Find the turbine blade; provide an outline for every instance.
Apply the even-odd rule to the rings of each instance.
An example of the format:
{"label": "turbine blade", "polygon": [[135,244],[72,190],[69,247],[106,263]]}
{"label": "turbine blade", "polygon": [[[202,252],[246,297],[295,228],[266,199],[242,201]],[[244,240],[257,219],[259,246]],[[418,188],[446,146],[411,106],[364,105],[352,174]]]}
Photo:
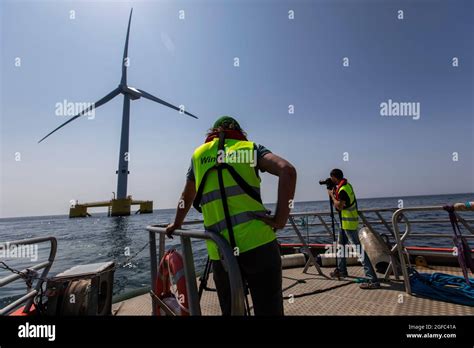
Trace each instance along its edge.
{"label": "turbine blade", "polygon": [[126,60],[128,57],[128,50],[129,38],[130,28],[133,10],[133,7],[130,12],[128,25],[124,50],[122,64],[122,71],[121,84],[126,85],[127,81],[127,69]]}
{"label": "turbine blade", "polygon": [[99,107],[112,99],[119,94],[120,94],[120,90],[121,89],[117,88],[111,92],[101,99],[92,105],[86,108],[76,115],[71,118],[67,121],[62,124],[49,133],[44,137],[40,140],[37,142],[40,143],[52,134],[69,123],[92,110]]}
{"label": "turbine blade", "polygon": [[[139,89],[137,89],[142,95],[142,97],[156,102],[181,112],[182,110],[179,108],[165,101],[150,94],[143,90]],[[183,111],[183,113],[187,115],[196,119],[198,119],[198,117],[186,111]]]}

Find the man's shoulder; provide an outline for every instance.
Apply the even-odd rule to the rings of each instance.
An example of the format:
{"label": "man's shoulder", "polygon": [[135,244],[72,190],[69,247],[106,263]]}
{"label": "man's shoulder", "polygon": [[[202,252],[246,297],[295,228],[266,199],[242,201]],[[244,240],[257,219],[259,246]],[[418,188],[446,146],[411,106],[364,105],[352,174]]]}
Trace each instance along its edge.
{"label": "man's shoulder", "polygon": [[268,149],[268,148],[261,144],[259,143],[255,143],[254,141],[254,150],[256,151],[258,159],[259,158],[261,158],[265,155],[272,152]]}
{"label": "man's shoulder", "polygon": [[195,155],[199,155],[201,154],[205,151],[209,149],[214,146],[215,142],[216,141],[209,141],[211,142],[206,142],[196,147],[193,153],[193,158]]}

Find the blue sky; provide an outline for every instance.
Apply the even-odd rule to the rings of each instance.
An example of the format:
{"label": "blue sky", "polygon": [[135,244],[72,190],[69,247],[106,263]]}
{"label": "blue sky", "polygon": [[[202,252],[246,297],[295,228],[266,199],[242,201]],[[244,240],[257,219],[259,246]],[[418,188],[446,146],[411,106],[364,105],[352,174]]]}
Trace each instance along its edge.
{"label": "blue sky", "polygon": [[[67,213],[70,199],[84,202],[109,199],[115,189],[122,106],[121,96],[97,109],[94,119],[82,118],[70,124],[39,145],[38,140],[67,119],[55,114],[55,105],[65,99],[72,102],[94,102],[116,87],[120,79],[121,61],[129,10],[134,8],[130,37],[129,85],[143,89],[176,105],[184,104],[187,110],[199,116],[199,120],[188,118],[162,106],[143,99],[131,102],[129,193],[136,199],[154,199],[156,209],[174,207],[183,185],[193,149],[203,142],[203,135],[217,117],[226,114],[236,116],[251,138],[293,163],[298,171],[297,201],[326,199],[326,194],[316,183],[316,179],[325,178],[333,167],[340,167],[354,185],[359,198],[474,192],[473,33],[473,1],[144,1],[0,1],[1,29],[1,186],[0,217]],[[420,103],[421,115],[419,120],[403,117],[381,117],[379,104],[388,100]],[[276,178],[263,174],[263,195],[266,203],[276,200]],[[342,67],[342,57],[349,57],[349,67]],[[452,57],[459,57],[459,67],[452,67]],[[295,105],[295,114],[288,114],[289,104]],[[397,19],[397,12],[404,10],[404,20]],[[185,11],[185,21],[178,18],[180,9]],[[294,10],[295,18],[288,20],[288,10]],[[16,57],[21,58],[21,67],[14,66]],[[240,67],[234,67],[234,57],[239,57]],[[343,152],[349,152],[349,161],[343,161]],[[453,152],[459,153],[458,161],[452,161]],[[15,153],[20,153],[21,161],[15,161]],[[75,19],[70,19],[70,10],[75,11]]]}

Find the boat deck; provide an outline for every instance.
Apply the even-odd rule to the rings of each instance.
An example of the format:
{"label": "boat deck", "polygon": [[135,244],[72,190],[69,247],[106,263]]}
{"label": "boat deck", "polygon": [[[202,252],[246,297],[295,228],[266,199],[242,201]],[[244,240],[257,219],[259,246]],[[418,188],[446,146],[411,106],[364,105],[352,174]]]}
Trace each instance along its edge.
{"label": "boat deck", "polygon": [[[389,282],[383,283],[380,289],[370,290],[363,290],[359,288],[359,284],[354,282],[355,278],[363,276],[363,269],[359,266],[353,266],[347,268],[351,277],[343,280],[331,280],[318,275],[313,266],[309,269],[307,273],[303,273],[301,268],[283,269],[283,282],[285,315],[351,315],[355,316],[368,315],[397,315],[401,316],[412,315],[428,315],[432,316],[455,315],[474,315],[474,307],[465,306],[408,295],[404,291],[403,282],[393,279]],[[114,315],[151,316],[151,298],[150,294],[146,294],[113,304],[112,311]],[[221,315],[216,291],[204,291],[201,301],[201,310],[203,315]],[[427,268],[416,267],[418,271],[427,273],[438,272],[447,273],[455,275],[462,275],[460,269],[455,267],[448,267],[434,266]],[[328,275],[332,268],[322,268],[323,272]],[[208,286],[214,288],[211,274]],[[252,301],[249,295],[250,307]]]}

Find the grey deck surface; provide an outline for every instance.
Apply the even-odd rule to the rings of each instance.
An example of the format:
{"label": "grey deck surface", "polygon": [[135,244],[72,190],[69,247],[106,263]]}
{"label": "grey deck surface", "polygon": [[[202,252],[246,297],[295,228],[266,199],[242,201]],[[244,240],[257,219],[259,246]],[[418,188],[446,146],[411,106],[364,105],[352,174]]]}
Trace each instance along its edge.
{"label": "grey deck surface", "polygon": [[[381,289],[371,290],[363,290],[359,288],[359,284],[352,282],[353,278],[348,278],[344,280],[330,280],[318,275],[312,266],[306,274],[301,272],[303,268],[283,269],[283,282],[285,315],[415,315],[429,315],[433,316],[448,315],[474,315],[474,307],[465,306],[408,295],[404,292],[403,281],[392,280],[388,283],[382,283]],[[115,315],[151,315],[151,298],[149,293],[114,304],[112,310]],[[201,310],[204,315],[221,315],[216,292],[205,291],[201,301]],[[459,268],[449,267],[417,268],[421,272],[440,272],[461,275]],[[363,277],[363,269],[359,266],[348,267],[350,277]],[[214,288],[212,274],[209,278],[209,287]],[[329,274],[330,268],[321,268],[325,274]],[[299,295],[316,291],[317,293],[299,297]]]}

